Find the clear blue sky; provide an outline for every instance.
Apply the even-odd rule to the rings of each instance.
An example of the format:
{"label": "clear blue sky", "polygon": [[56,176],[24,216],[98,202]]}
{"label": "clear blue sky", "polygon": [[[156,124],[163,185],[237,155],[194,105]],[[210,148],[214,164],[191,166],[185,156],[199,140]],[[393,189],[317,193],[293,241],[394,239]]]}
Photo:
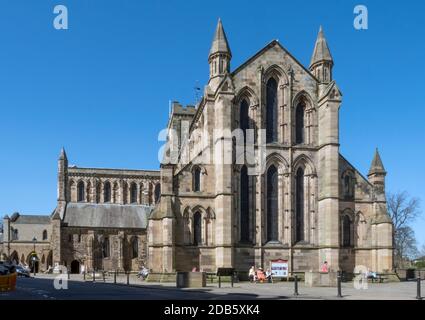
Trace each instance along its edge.
{"label": "clear blue sky", "polygon": [[[425,173],[422,162],[425,157],[425,80],[425,5],[423,1],[405,1],[396,5],[389,1],[260,1],[254,5],[254,1],[192,1],[80,0],[66,1],[0,0],[0,215],[16,212],[50,214],[55,207],[57,159],[61,147],[65,146],[71,163],[80,166],[158,169],[157,152],[162,143],[157,141],[158,132],[166,125],[169,100],[178,100],[183,103],[194,103],[195,96],[193,88],[197,80],[204,86],[208,76],[207,56],[218,17],[222,18],[233,54],[232,69],[236,67],[273,39],[277,39],[305,65],[309,63],[318,29],[322,23],[335,62],[334,76],[343,92],[344,100],[341,110],[341,151],[362,173],[366,174],[373,156],[375,147],[379,147],[387,172],[387,191],[405,190],[425,201]],[[369,10],[369,30],[359,32],[353,28],[353,10],[356,4],[366,4]],[[67,5],[69,12],[69,30],[58,31],[53,28],[53,7],[58,4]],[[415,224],[416,234],[421,243],[425,243],[425,218]]]}

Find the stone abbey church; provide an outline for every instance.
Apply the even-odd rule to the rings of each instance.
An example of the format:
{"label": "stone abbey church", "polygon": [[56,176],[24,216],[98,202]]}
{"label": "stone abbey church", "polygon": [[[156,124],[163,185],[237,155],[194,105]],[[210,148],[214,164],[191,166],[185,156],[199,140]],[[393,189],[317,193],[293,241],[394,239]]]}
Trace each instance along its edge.
{"label": "stone abbey church", "polygon": [[[339,151],[339,111],[343,96],[333,77],[334,62],[323,33],[320,28],[309,68],[305,67],[275,39],[234,70],[230,68],[232,53],[221,22],[219,20],[208,57],[210,76],[202,98],[197,105],[184,107],[174,102],[168,124],[169,133],[168,142],[177,140],[177,148],[166,152],[186,161],[163,162],[159,171],[99,169],[70,167],[64,149],[59,157],[57,206],[51,215],[37,216],[15,214],[4,218],[3,255],[16,261],[25,262],[35,247],[40,270],[56,264],[66,265],[73,273],[83,270],[136,270],[147,264],[152,273],[171,274],[177,271],[189,271],[195,268],[213,273],[219,267],[232,267],[245,272],[252,265],[268,268],[271,260],[286,259],[291,273],[318,270],[325,260],[331,269],[353,272],[355,266],[362,265],[374,271],[384,272],[393,270],[393,226],[386,207],[385,188],[385,170],[378,152],[374,156],[366,179]],[[232,152],[233,140],[224,133],[237,129],[254,132],[254,154],[260,150],[260,142],[265,141],[264,170],[251,174],[250,165],[224,161],[202,162],[208,149],[199,148],[198,141],[207,139],[210,146],[223,151],[230,142]]]}

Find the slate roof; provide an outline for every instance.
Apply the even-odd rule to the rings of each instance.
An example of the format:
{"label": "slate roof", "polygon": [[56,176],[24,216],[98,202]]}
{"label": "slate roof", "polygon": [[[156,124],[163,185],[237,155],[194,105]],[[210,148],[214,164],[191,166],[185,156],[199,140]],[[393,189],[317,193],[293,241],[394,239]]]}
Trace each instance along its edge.
{"label": "slate roof", "polygon": [[145,229],[147,226],[147,221],[153,208],[149,206],[133,205],[105,204],[75,203],[68,203],[66,209],[63,221],[67,226],[78,227],[105,228],[126,228]]}
{"label": "slate roof", "polygon": [[16,213],[12,215],[11,220],[14,224],[50,224],[50,216],[48,215],[23,215]]}

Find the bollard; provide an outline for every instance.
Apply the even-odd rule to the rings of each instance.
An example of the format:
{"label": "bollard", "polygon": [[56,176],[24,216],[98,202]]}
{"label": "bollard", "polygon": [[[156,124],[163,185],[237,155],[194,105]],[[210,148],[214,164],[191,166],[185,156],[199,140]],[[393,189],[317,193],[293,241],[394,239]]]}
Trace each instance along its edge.
{"label": "bollard", "polygon": [[68,270],[67,275],[67,279],[70,280],[70,272]]}
{"label": "bollard", "polygon": [[83,279],[85,282],[86,278],[86,273],[87,272],[83,271]]}
{"label": "bollard", "polygon": [[103,282],[106,282],[105,277],[105,273],[107,272],[103,271],[102,273],[103,277]]}
{"label": "bollard", "polygon": [[114,284],[116,284],[116,280],[117,272],[115,269],[114,276]]}
{"label": "bollard", "polygon": [[218,287],[221,288],[221,277],[219,274],[219,278],[218,281],[219,279],[218,283]]}
{"label": "bollard", "polygon": [[95,282],[95,271],[93,269],[93,282]]}
{"label": "bollard", "polygon": [[338,271],[337,280],[337,288],[338,292],[337,295],[338,298],[342,298],[341,285],[341,277],[342,279],[341,273],[342,272]]}
{"label": "bollard", "polygon": [[127,285],[129,285],[129,280],[130,272],[127,272]]}
{"label": "bollard", "polygon": [[298,296],[299,295],[298,288],[298,278],[296,274],[294,277],[294,296]]}
{"label": "bollard", "polygon": [[421,293],[421,279],[419,276],[417,279],[417,295],[416,299],[418,300],[422,300]]}
{"label": "bollard", "polygon": [[231,286],[233,289],[234,283],[234,275],[232,272],[231,279]]}

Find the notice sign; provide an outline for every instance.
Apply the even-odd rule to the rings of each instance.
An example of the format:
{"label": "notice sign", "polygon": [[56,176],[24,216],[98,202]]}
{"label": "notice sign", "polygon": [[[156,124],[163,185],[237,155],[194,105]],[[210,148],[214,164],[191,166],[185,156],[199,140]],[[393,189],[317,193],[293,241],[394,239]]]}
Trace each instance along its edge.
{"label": "notice sign", "polygon": [[279,259],[277,260],[272,260],[271,263],[271,272],[273,277],[288,277],[288,261],[286,260]]}

